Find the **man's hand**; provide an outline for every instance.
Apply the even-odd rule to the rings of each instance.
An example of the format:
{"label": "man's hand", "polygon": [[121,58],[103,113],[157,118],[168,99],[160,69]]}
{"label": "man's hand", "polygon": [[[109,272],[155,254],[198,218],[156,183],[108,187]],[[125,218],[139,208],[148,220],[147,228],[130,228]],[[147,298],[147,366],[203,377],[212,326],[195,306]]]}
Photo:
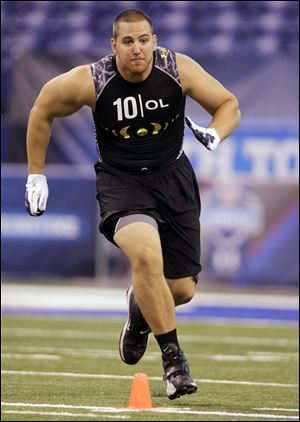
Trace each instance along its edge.
{"label": "man's hand", "polygon": [[220,142],[220,138],[218,134],[214,128],[207,128],[201,127],[197,125],[187,116],[186,115],[185,120],[187,124],[192,131],[198,141],[199,140],[208,150],[212,151],[216,149]]}
{"label": "man's hand", "polygon": [[26,211],[32,216],[39,216],[43,214],[45,210],[48,197],[48,187],[47,183],[46,176],[38,174],[29,174],[26,185],[25,202]]}

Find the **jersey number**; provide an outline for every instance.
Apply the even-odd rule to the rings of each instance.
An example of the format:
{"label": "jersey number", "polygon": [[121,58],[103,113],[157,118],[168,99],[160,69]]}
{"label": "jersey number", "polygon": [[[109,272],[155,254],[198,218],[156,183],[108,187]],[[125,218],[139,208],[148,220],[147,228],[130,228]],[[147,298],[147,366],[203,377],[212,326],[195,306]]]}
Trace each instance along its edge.
{"label": "jersey number", "polygon": [[130,96],[131,97],[126,97],[123,102],[123,107],[122,104],[122,100],[123,99],[119,98],[112,104],[117,106],[117,111],[118,121],[122,121],[123,119],[123,111],[124,109],[124,114],[126,119],[131,119],[136,117],[138,113],[137,104],[136,100],[134,97]]}

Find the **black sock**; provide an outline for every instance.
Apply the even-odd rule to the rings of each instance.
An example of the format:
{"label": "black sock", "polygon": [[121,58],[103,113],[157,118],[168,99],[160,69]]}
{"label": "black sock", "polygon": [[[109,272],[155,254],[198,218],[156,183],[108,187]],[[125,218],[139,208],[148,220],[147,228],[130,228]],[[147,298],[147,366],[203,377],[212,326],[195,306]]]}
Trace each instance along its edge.
{"label": "black sock", "polygon": [[172,343],[177,345],[179,347],[176,328],[175,329],[167,333],[159,335],[155,335],[154,337],[155,337],[159,345],[161,350],[163,351],[164,345],[168,343]]}

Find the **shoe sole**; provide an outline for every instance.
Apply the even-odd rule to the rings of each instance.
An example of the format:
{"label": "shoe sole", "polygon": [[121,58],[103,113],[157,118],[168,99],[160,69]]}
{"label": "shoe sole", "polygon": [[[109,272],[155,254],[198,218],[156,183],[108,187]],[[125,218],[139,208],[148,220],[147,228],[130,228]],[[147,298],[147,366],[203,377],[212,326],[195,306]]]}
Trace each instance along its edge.
{"label": "shoe sole", "polygon": [[190,394],[192,394],[196,392],[197,390],[197,386],[195,385],[190,385],[188,386],[184,386],[178,390],[173,394],[169,396],[168,396],[170,400],[173,400],[185,395]]}
{"label": "shoe sole", "polygon": [[[131,293],[133,289],[131,285],[126,294],[126,298],[128,306],[128,315],[127,320],[121,332],[119,340],[119,354],[123,362],[129,365],[133,365],[139,362],[143,355],[137,360],[133,362],[128,362],[125,358],[122,351],[123,341],[125,334],[126,333],[130,318],[129,306],[130,298]],[[148,336],[147,343],[148,345],[149,338]]]}
{"label": "shoe sole", "polygon": [[119,354],[121,358],[124,363],[129,364],[124,357],[123,353],[122,352],[122,348],[123,340],[127,327],[128,321],[127,321],[120,335],[119,342]]}
{"label": "shoe sole", "polygon": [[132,289],[132,286],[130,286],[130,287],[126,293],[126,299],[128,307],[128,315],[127,320],[121,332],[119,340],[119,353],[121,358],[123,362],[127,364],[131,364],[132,363],[128,363],[124,357],[123,353],[122,352],[123,341],[127,328],[129,321],[129,300]]}

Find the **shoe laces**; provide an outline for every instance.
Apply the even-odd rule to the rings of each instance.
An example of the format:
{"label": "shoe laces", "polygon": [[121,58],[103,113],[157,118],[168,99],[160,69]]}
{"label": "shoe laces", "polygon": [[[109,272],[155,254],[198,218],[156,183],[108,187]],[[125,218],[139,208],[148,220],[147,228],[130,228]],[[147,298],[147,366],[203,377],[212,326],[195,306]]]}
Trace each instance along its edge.
{"label": "shoe laces", "polygon": [[163,361],[163,366],[165,371],[169,373],[168,368],[172,368],[170,375],[175,376],[179,374],[180,373],[188,373],[189,375],[189,370],[187,362],[184,354],[182,350],[175,345],[171,344],[168,344],[165,348],[162,355]]}

